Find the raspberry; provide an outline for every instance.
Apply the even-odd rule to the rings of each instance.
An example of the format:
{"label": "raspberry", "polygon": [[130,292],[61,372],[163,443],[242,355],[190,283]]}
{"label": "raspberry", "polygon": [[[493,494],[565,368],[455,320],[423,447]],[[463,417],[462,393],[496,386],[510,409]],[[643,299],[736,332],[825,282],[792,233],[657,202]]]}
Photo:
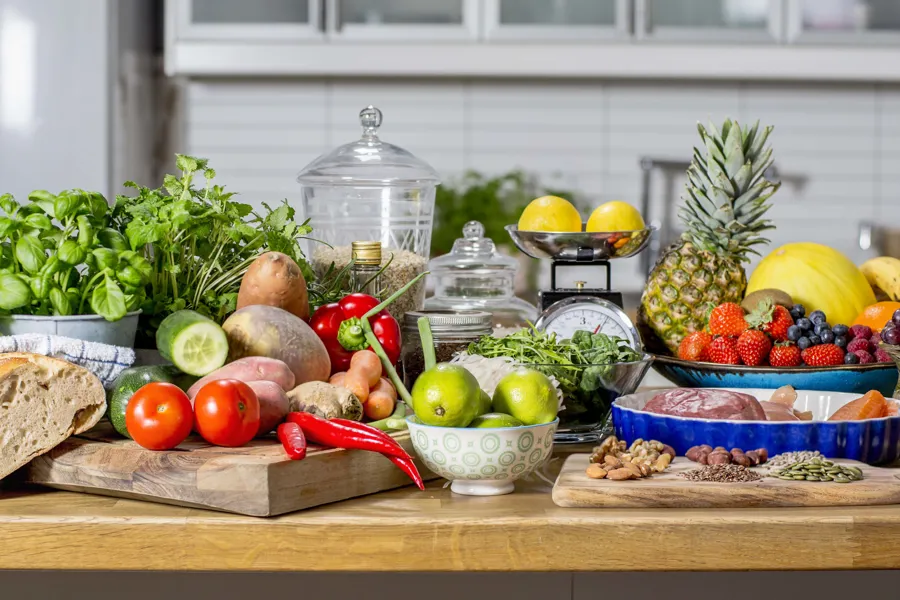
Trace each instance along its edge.
{"label": "raspberry", "polygon": [[868,352],[864,350],[858,350],[853,352],[859,359],[859,364],[867,364],[875,362],[875,358]]}
{"label": "raspberry", "polygon": [[863,351],[868,353],[871,349],[869,340],[862,338],[856,338],[847,344],[846,351],[855,353],[857,351]]}
{"label": "raspberry", "polygon": [[892,362],[892,359],[888,353],[884,350],[878,347],[875,351],[875,358],[877,362]]}
{"label": "raspberry", "polygon": [[868,339],[872,336],[872,330],[868,326],[862,325],[855,325],[850,328],[850,333],[853,338],[857,338],[859,337],[863,338]]}

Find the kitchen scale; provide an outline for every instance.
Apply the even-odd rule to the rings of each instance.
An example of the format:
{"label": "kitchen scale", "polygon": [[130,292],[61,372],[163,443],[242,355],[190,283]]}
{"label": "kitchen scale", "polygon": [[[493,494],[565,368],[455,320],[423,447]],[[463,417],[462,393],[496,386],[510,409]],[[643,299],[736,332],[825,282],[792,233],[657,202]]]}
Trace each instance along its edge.
{"label": "kitchen scale", "polygon": [[[587,330],[625,339],[635,350],[642,350],[641,340],[633,323],[624,311],[622,293],[611,289],[611,259],[633,257],[648,246],[654,227],[628,232],[585,232],[569,233],[520,231],[516,225],[507,225],[506,229],[517,247],[531,258],[551,260],[551,288],[539,292],[541,316],[535,324],[538,329],[554,333],[560,338],[570,338],[577,330]],[[604,270],[605,287],[588,287],[585,281],[577,281],[574,288],[557,288],[557,268],[594,266]]]}

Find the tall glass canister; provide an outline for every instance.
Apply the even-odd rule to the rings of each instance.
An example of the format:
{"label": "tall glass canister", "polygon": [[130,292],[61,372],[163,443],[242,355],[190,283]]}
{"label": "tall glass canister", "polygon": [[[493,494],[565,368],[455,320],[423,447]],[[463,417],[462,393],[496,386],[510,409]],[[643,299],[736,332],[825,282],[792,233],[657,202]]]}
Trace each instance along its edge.
{"label": "tall glass canister", "polygon": [[[325,243],[313,245],[311,252],[313,266],[319,276],[323,275],[333,263],[338,270],[351,261],[353,241],[364,240],[380,241],[383,248],[383,263],[388,265],[382,275],[381,283],[388,295],[425,270],[429,257],[433,222],[436,186],[441,182],[438,174],[431,166],[402,148],[380,140],[378,130],[382,123],[382,111],[370,105],[360,112],[359,118],[362,129],[362,137],[317,158],[300,172],[297,179],[302,186],[303,211],[314,229],[312,237]],[[407,311],[420,309],[424,301],[425,286],[423,281],[391,307],[391,312],[400,318]]]}

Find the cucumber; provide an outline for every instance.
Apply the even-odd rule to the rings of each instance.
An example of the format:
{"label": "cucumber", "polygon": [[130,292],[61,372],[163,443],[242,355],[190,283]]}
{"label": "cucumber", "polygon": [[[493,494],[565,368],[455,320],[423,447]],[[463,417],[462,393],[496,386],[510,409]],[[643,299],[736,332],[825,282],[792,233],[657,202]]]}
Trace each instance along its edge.
{"label": "cucumber", "polygon": [[126,437],[130,437],[125,424],[125,415],[128,404],[135,392],[148,383],[155,382],[173,383],[186,392],[198,378],[183,373],[173,366],[167,365],[158,365],[156,366],[134,367],[126,369],[118,376],[109,392],[107,416],[117,432]]}
{"label": "cucumber", "polygon": [[191,375],[202,377],[225,365],[229,349],[226,335],[222,328],[212,320],[192,310],[179,310],[165,318],[159,326],[156,336],[157,347],[162,356],[171,362],[180,370]]}

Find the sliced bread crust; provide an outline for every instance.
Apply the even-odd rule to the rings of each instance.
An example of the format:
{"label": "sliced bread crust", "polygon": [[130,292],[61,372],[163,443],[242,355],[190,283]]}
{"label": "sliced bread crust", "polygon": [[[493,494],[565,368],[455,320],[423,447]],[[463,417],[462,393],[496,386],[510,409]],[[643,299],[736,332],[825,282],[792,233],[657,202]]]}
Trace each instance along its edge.
{"label": "sliced bread crust", "polygon": [[106,410],[105,392],[99,379],[87,370],[59,359],[28,353],[0,353],[0,478],[4,477],[27,463],[32,459],[50,450],[70,436],[88,430],[98,422]]}

